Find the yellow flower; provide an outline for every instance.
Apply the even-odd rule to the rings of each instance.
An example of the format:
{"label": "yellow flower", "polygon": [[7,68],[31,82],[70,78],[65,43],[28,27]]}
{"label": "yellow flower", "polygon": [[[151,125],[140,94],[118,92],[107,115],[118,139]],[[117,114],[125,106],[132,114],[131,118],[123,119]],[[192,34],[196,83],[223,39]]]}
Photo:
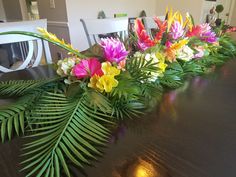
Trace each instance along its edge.
{"label": "yellow flower", "polygon": [[186,20],[184,24],[184,29],[187,25],[189,29],[191,31],[192,31],[193,25],[193,23],[191,17],[189,13],[186,13]]}
{"label": "yellow flower", "polygon": [[170,48],[173,50],[178,50],[185,46],[189,41],[189,40],[185,38],[185,39],[180,40],[180,41],[173,44],[172,44]]}
{"label": "yellow flower", "polygon": [[106,62],[102,63],[102,70],[104,74],[104,75],[101,76],[95,75],[94,76],[90,78],[90,82],[87,86],[95,89],[101,92],[105,91],[106,92],[111,92],[114,87],[117,87],[118,83],[118,81],[113,77],[120,74],[120,70],[115,67],[112,66],[110,62]]}
{"label": "yellow flower", "polygon": [[160,69],[159,73],[161,73],[165,72],[165,70],[168,65],[163,62],[159,62],[161,63],[158,63],[158,68]]}
{"label": "yellow flower", "polygon": [[90,84],[89,82],[88,87],[93,88],[101,92],[104,90],[100,90],[96,85],[99,81],[100,78],[101,77],[95,74],[94,76],[90,78]]}
{"label": "yellow flower", "polygon": [[115,76],[120,74],[120,70],[115,67],[112,66],[110,62],[103,62],[102,65],[102,70],[104,74],[104,75],[108,75]]}
{"label": "yellow flower", "polygon": [[111,92],[113,87],[117,87],[118,83],[118,81],[113,77],[115,76],[108,75],[104,75],[102,76],[101,76],[96,84],[96,87],[101,91],[105,90],[105,92]]}

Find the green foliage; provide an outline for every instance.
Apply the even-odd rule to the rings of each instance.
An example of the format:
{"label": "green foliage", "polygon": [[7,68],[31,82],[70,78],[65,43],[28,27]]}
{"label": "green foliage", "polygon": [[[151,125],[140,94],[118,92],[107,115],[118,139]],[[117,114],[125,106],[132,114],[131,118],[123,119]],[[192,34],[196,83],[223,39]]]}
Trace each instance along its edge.
{"label": "green foliage", "polygon": [[32,90],[43,86],[46,84],[50,84],[50,86],[53,82],[54,81],[61,79],[59,77],[57,78],[50,79],[36,80],[16,80],[4,81],[0,82],[0,95],[5,96],[19,96],[23,95]]}
{"label": "green foliage", "polygon": [[[26,166],[21,170],[30,170],[26,177],[35,175],[39,177],[42,176],[46,177],[49,176],[60,176],[61,166],[68,177],[70,175],[69,168],[66,161],[68,160],[80,167],[83,167],[83,164],[90,164],[89,159],[96,159],[95,154],[101,154],[95,147],[95,145],[105,145],[107,139],[109,135],[109,131],[100,123],[109,123],[110,115],[100,110],[95,111],[93,106],[100,105],[101,101],[104,105],[104,107],[109,107],[109,104],[105,106],[106,102],[103,102],[105,98],[102,100],[98,101],[102,96],[93,92],[86,92],[76,99],[68,99],[62,92],[58,91],[57,92],[47,91],[40,98],[30,111],[28,111],[26,116],[29,123],[32,128],[31,133],[33,133],[27,137],[35,139],[30,143],[26,144],[24,151],[27,151],[23,154],[27,159],[21,163]],[[98,98],[95,100],[91,99]]]}
{"label": "green foliage", "polygon": [[145,80],[149,78],[150,78],[150,72],[156,72],[158,69],[159,68],[155,65],[158,63],[155,63],[151,60],[147,61],[143,56],[141,57],[137,57],[139,58],[134,57],[130,58],[127,62],[126,67],[127,70],[130,74],[133,79],[140,81]]}
{"label": "green foliage", "polygon": [[165,87],[173,89],[176,88],[180,87],[182,84],[183,77],[184,75],[183,70],[181,66],[178,62],[174,62],[170,64],[169,65],[166,71],[165,72],[163,77],[159,79],[160,84],[164,86]]}
{"label": "green foliage", "polygon": [[13,134],[13,130],[19,136],[21,132],[24,134],[25,128],[25,115],[27,110],[31,108],[35,103],[35,100],[40,96],[41,92],[39,91],[37,92],[32,93],[34,94],[28,94],[23,97],[20,98],[14,103],[5,107],[2,107],[0,110],[0,118],[1,136],[2,142],[4,142],[6,138],[6,136],[7,134],[10,141]]}
{"label": "green foliage", "polygon": [[225,7],[221,4],[218,4],[216,7],[215,11],[218,13],[219,13],[223,12],[224,8]]}

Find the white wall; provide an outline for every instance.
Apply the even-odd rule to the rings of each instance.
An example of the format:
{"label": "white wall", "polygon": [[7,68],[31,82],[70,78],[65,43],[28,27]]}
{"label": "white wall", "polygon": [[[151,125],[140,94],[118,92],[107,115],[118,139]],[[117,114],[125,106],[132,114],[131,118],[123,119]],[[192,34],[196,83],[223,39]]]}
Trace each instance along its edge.
{"label": "white wall", "polygon": [[203,0],[155,0],[157,1],[156,10],[157,15],[161,15],[165,14],[166,7],[172,7],[174,11],[180,11],[183,15],[187,12],[189,12],[193,17],[195,21],[195,23],[199,23],[200,21],[201,14],[202,10]]}
{"label": "white wall", "polygon": [[145,10],[148,16],[152,16],[155,15],[156,11],[156,0],[66,0],[67,11],[70,31],[71,41],[74,47],[79,49],[80,50],[84,50],[88,48],[88,45],[84,31],[84,30],[80,21],[80,18],[97,18],[98,12],[102,10],[104,11],[107,17],[113,17],[114,12],[115,13],[127,13],[129,17],[137,17],[142,10]]}
{"label": "white wall", "polygon": [[2,0],[3,4],[5,10],[6,20],[10,22],[11,21],[20,21],[22,20],[22,16],[20,4],[19,0]]}
{"label": "white wall", "polygon": [[[38,4],[39,14],[40,18],[44,19],[44,18],[48,20],[48,31],[53,33],[57,35],[59,38],[63,38],[65,41],[70,42],[69,32],[68,21],[67,17],[66,4],[65,0],[55,0],[55,8],[50,8],[50,5],[49,0],[38,0]],[[54,60],[58,59],[58,54],[62,55],[62,57],[66,57],[67,52],[66,52],[58,47],[54,46],[55,45],[50,45],[51,53]]]}
{"label": "white wall", "polygon": [[4,20],[3,21],[6,19],[5,14],[5,10],[4,9],[2,0],[0,0],[0,20]]}

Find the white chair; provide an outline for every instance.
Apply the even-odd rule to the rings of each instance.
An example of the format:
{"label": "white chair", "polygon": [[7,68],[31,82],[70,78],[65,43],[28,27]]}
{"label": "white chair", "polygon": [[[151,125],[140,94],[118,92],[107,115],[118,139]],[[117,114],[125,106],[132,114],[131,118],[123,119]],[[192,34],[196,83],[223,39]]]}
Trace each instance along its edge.
{"label": "white chair", "polygon": [[[152,31],[151,33],[152,29],[158,29],[158,27],[153,18],[154,17],[143,17],[142,20],[143,18],[143,22],[146,30],[148,34],[151,38],[153,38],[152,33]],[[163,21],[164,19],[165,21],[165,16],[157,16],[159,19]]]}
{"label": "white chair", "polygon": [[80,20],[82,23],[85,31],[89,46],[91,47],[93,44],[98,43],[99,43],[100,40],[99,35],[106,34],[117,33],[117,34],[121,40],[125,40],[125,39],[128,35],[128,18],[108,18],[104,19],[80,19]]}
{"label": "white chair", "polygon": [[[16,70],[21,70],[30,67],[34,67],[39,65],[42,60],[42,58],[45,58],[47,64],[48,63],[52,63],[52,60],[48,42],[40,39],[28,36],[22,35],[10,34],[8,35],[0,35],[0,44],[13,44],[18,43],[20,52],[22,55],[21,61],[19,65],[13,69],[14,68],[8,68],[0,65],[0,72],[10,72]],[[17,22],[1,23],[0,26],[0,32],[17,31],[38,32],[37,29],[39,27],[43,28],[47,28],[47,20],[43,19],[41,20],[29,21]],[[1,60],[1,55],[0,58]]]}

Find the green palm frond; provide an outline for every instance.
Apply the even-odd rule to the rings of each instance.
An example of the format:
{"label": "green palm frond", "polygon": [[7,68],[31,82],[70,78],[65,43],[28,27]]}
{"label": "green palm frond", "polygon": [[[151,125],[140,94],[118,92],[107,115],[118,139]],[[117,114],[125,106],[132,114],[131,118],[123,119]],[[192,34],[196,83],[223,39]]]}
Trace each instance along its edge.
{"label": "green palm frond", "polygon": [[139,95],[141,94],[140,83],[135,80],[131,78],[130,74],[127,72],[125,72],[123,73],[117,77],[117,78],[119,82],[118,86],[112,90],[111,96],[118,96],[119,98],[124,97],[127,99],[130,99],[135,98]]}
{"label": "green palm frond", "polygon": [[127,61],[126,68],[129,73],[130,73],[131,77],[135,79],[140,81],[145,80],[149,78],[150,78],[150,72],[157,72],[158,70],[157,63],[154,63],[153,60],[151,60],[147,61],[144,57],[144,56],[137,58],[135,57],[131,58],[128,60]]}
{"label": "green palm frond", "polygon": [[159,83],[145,83],[144,85],[143,83],[142,92],[142,97],[144,104],[145,102],[146,107],[150,110],[160,101],[161,101],[163,92],[163,89]]}
{"label": "green palm frond", "polygon": [[199,61],[195,60],[191,60],[193,61],[185,62],[182,64],[183,71],[185,75],[192,75],[190,76],[200,75],[204,73],[204,67],[202,67],[202,65],[197,62]]}
{"label": "green palm frond", "polygon": [[5,107],[2,107],[0,110],[0,118],[1,136],[2,142],[4,142],[7,134],[9,139],[10,140],[13,135],[13,129],[19,137],[21,131],[24,135],[25,123],[25,115],[27,110],[31,108],[34,104],[38,97],[39,98],[41,94],[41,91],[38,90],[37,92],[34,92],[30,94],[25,95],[25,96],[20,98],[14,103]]}
{"label": "green palm frond", "polygon": [[27,92],[32,90],[33,89],[38,88],[44,85],[49,83],[52,84],[52,82],[57,80],[62,79],[58,77],[56,78],[51,79],[35,80],[19,80],[1,81],[0,84],[0,95],[7,96],[19,96],[23,95]]}
{"label": "green palm frond", "polygon": [[97,95],[93,92],[96,96],[92,95],[87,91],[78,98],[74,99],[69,99],[61,92],[45,92],[43,96],[38,100],[33,109],[28,112],[26,116],[33,128],[32,133],[29,137],[35,139],[30,143],[26,144],[24,150],[28,151],[23,155],[28,158],[22,163],[26,166],[21,170],[31,170],[26,177],[34,175],[38,177],[42,176],[46,177],[51,176],[60,176],[60,168],[62,167],[67,176],[70,176],[69,168],[66,162],[68,160],[72,162],[77,166],[82,167],[84,163],[89,164],[89,159],[96,159],[95,155],[101,153],[96,149],[95,145],[105,145],[106,142],[109,135],[108,129],[103,126],[101,122],[109,123],[110,115],[100,110],[94,111],[94,105],[96,105],[96,100],[91,100],[91,98],[100,98],[100,95]]}
{"label": "green palm frond", "polygon": [[181,66],[178,62],[174,62],[170,64],[169,64],[167,69],[166,70],[164,74],[164,76],[159,79],[160,84],[164,86],[165,87],[175,89],[173,88],[177,88],[180,87],[183,83],[183,78],[184,74],[183,70]]}
{"label": "green palm frond", "polygon": [[138,117],[139,115],[143,114],[146,107],[145,106],[142,100],[137,99],[127,99],[123,97],[121,98],[113,98],[112,105],[113,105],[112,110],[112,115],[117,118],[116,119],[120,120],[121,119]]}

